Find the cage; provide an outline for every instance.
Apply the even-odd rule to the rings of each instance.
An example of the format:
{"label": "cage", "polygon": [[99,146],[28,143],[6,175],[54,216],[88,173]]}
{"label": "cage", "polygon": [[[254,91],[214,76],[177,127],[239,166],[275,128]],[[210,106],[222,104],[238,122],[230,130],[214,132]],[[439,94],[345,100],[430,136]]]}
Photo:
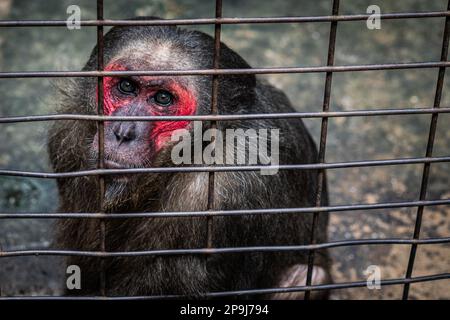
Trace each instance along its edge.
{"label": "cage", "polygon": [[[373,16],[368,13],[342,13],[348,3],[337,0],[320,2],[328,14],[312,15],[252,17],[224,17],[222,0],[215,0],[215,9],[209,6],[204,10],[214,10],[214,16],[209,18],[192,18],[141,20],[104,19],[104,0],[96,0],[96,17],[80,20],[80,27],[96,29],[98,56],[103,57],[104,29],[113,26],[144,26],[165,25],[214,27],[214,69],[177,71],[169,70],[146,70],[124,73],[120,75],[210,75],[214,78],[210,116],[171,117],[173,121],[191,120],[216,121],[236,119],[295,118],[316,120],[321,125],[314,131],[319,148],[319,162],[311,164],[280,165],[278,170],[318,170],[320,182],[326,172],[334,172],[329,187],[333,191],[333,181],[349,179],[346,187],[363,188],[372,175],[382,175],[381,181],[390,181],[392,189],[409,190],[409,197],[385,197],[390,190],[384,190],[381,183],[376,184],[364,195],[365,201],[347,196],[348,203],[336,201],[328,207],[320,206],[320,195],[323,186],[319,183],[316,207],[223,211],[211,210],[199,212],[172,212],[165,216],[206,217],[210,226],[217,215],[277,214],[292,213],[313,215],[313,232],[309,244],[286,248],[275,246],[216,248],[209,240],[205,249],[151,250],[140,252],[105,252],[105,223],[114,216],[103,212],[82,213],[46,212],[14,212],[7,208],[0,215],[1,221],[93,218],[101,221],[101,247],[96,252],[73,252],[48,248],[30,248],[31,241],[25,241],[25,245],[0,249],[0,265],[4,262],[5,270],[11,266],[5,260],[26,256],[41,256],[45,260],[52,256],[81,255],[101,258],[147,255],[161,256],[170,254],[191,255],[212,255],[217,253],[296,250],[308,252],[308,275],[306,285],[298,287],[254,289],[235,291],[206,293],[204,297],[225,297],[246,294],[305,292],[305,299],[309,299],[312,291],[320,290],[349,291],[349,295],[336,293],[336,297],[352,298],[351,290],[368,286],[365,278],[312,286],[311,280],[316,250],[324,249],[336,250],[348,259],[340,262],[344,267],[357,262],[356,254],[369,254],[375,247],[400,246],[408,249],[398,254],[404,258],[396,262],[405,268],[392,273],[401,275],[379,281],[382,288],[394,286],[403,299],[409,299],[410,287],[418,283],[442,283],[442,289],[431,289],[433,298],[447,298],[449,280],[448,261],[449,226],[448,211],[449,200],[447,165],[450,160],[447,138],[449,133],[446,115],[450,110],[442,101],[449,102],[445,94],[446,82],[445,73],[450,64],[447,60],[450,34],[450,3],[438,2],[428,5],[438,10],[416,10],[379,14],[380,23],[398,23],[399,28],[408,28],[406,21],[419,26],[425,19],[433,19],[433,23],[421,30],[420,36],[425,37],[431,27],[439,28],[439,58],[427,56],[428,61],[410,62],[384,61],[383,50],[373,63],[360,56],[352,59],[350,50],[346,48],[338,60],[348,63],[336,64],[336,49],[339,43],[338,30],[350,23],[363,30],[365,22]],[[317,48],[326,51],[317,66],[300,66],[282,55],[292,66],[278,65],[248,69],[219,69],[218,60],[224,28],[237,30],[224,34],[228,37],[235,36],[239,39],[254,36],[254,31],[241,26],[258,26],[272,28],[289,25],[302,26],[308,24],[313,42],[316,25],[326,41]],[[254,74],[273,77],[283,83],[290,82],[276,77],[297,75],[318,76],[311,81],[321,87],[320,98],[313,98],[311,103],[320,104],[322,108],[281,114],[219,115],[217,109],[218,75],[237,75]],[[330,129],[337,132],[350,123],[351,119],[368,119],[380,124],[385,118],[400,121],[409,118],[421,123],[420,129],[427,128],[405,142],[423,146],[412,151],[413,156],[405,157],[398,153],[409,150],[407,146],[401,146],[393,153],[388,152],[389,147],[381,147],[381,152],[356,153],[363,156],[374,155],[372,160],[355,160],[347,152],[355,143],[371,149],[373,141],[368,138],[365,145],[354,131],[341,142],[333,142],[331,162],[327,160],[326,152],[330,137]],[[422,79],[435,87],[433,98],[426,107],[410,107],[418,101],[426,101],[413,93],[405,107],[387,108],[370,107],[354,109],[348,91],[337,110],[332,107],[333,84],[347,82],[353,78],[383,91],[383,80],[393,86],[386,90],[395,90],[397,78],[390,79],[386,73],[400,71],[410,84]],[[62,120],[93,121],[98,123],[99,132],[103,132],[103,122],[109,118],[103,114],[103,89],[98,91],[98,115],[58,114],[0,116],[0,127],[9,128],[13,125]],[[0,71],[0,81],[51,78],[78,77],[96,77],[100,88],[105,76],[117,76],[117,72],[104,70],[104,61],[100,58],[96,71]],[[374,233],[369,227],[358,232],[362,237],[351,237],[353,220],[367,211],[370,216],[385,212],[390,219],[381,222],[389,234],[389,222],[403,220],[403,236],[382,236],[383,232]],[[104,177],[109,174],[101,160],[97,169],[84,172],[55,173],[14,169],[8,162],[8,168],[0,170],[0,177],[52,179],[88,175],[96,175],[104,194]],[[68,23],[64,20],[35,19],[0,20],[1,30],[21,30],[28,27],[38,31],[45,28],[64,28]],[[314,230],[318,217],[323,211],[332,213],[332,228],[337,232],[342,228],[348,228],[341,233],[344,237],[325,243],[316,243]],[[421,247],[436,246],[442,249],[424,253],[430,257],[435,253],[443,266],[439,272],[414,275],[415,263]],[[373,40],[377,45],[368,49],[385,49],[405,36],[411,42],[420,40],[403,30],[394,39],[382,38],[378,32]],[[208,172],[211,180],[216,172],[231,170],[259,170],[259,167],[238,166],[234,167],[204,166],[182,170]],[[138,172],[143,173],[180,171],[180,168],[121,169],[114,173]],[[392,133],[392,139],[406,139],[408,132],[396,132],[402,126],[401,122],[382,130],[386,134]],[[122,218],[148,218],[160,216],[158,212],[122,214]],[[421,237],[429,216],[438,216],[438,225],[430,224],[426,238]],[[23,295],[10,294],[4,287],[0,300],[22,299]],[[3,180],[11,199],[13,191],[18,180]],[[402,169],[415,173],[401,182],[395,177]],[[26,198],[38,187],[31,182],[22,196]],[[102,288],[103,297],[90,297],[90,299],[108,299],[103,275]],[[364,120],[357,125],[369,134],[373,132]],[[63,299],[63,297],[37,295],[29,298],[36,299]],[[393,56],[402,58],[408,56],[401,47]],[[138,297],[149,299],[177,297],[172,295]],[[356,78],[362,73],[372,75],[367,81]],[[429,186],[433,175],[441,187]],[[366,34],[355,34],[359,45]],[[376,293],[375,297],[390,298],[395,296]],[[380,223],[369,217],[365,225]],[[100,159],[104,148],[100,137],[99,149]],[[214,196],[214,185],[209,183],[209,194]],[[22,41],[18,32],[14,41]],[[387,72],[377,78],[375,72]],[[382,255],[386,251],[380,250],[374,255]],[[379,103],[383,104],[390,99],[380,99]],[[342,93],[352,88],[337,89]],[[271,50],[266,61],[274,55]],[[349,54],[347,61],[341,57]],[[33,268],[28,262],[24,267]],[[392,201],[381,201],[384,197]],[[378,170],[387,167],[389,171]],[[422,271],[429,267],[421,266]],[[416,297],[429,297],[425,294]]]}

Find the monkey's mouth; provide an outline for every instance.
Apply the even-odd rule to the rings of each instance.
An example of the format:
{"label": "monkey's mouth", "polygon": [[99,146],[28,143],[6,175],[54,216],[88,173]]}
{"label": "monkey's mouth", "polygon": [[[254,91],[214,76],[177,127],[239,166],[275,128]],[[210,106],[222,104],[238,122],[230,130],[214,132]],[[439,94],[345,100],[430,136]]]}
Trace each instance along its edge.
{"label": "monkey's mouth", "polygon": [[[106,169],[126,169],[133,168],[129,165],[121,163],[111,160],[104,160],[104,165]],[[127,182],[131,179],[131,175],[127,174],[112,174],[114,175],[109,175],[106,180],[121,182]]]}
{"label": "monkey's mouth", "polygon": [[110,169],[126,169],[131,167],[129,166],[115,161],[109,160],[105,160],[104,162],[105,168]]}

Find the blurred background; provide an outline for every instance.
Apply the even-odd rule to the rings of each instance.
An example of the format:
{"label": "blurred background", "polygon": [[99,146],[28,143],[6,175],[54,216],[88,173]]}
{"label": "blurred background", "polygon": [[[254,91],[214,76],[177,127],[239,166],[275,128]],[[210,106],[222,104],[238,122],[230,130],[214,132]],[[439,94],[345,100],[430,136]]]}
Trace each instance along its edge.
{"label": "blurred background", "polygon": [[[365,21],[338,22],[335,61],[336,65],[439,61],[445,18],[421,19],[382,20],[380,30],[368,30]],[[346,118],[330,118],[329,123],[326,157],[327,162],[420,157],[425,153],[431,115],[408,115]],[[309,66],[326,65],[330,23],[227,25],[222,26],[222,40],[244,57],[254,67]],[[337,111],[430,107],[433,103],[438,70],[434,69],[334,73],[333,79],[330,110]],[[0,68],[2,72],[21,71],[81,70],[96,42],[96,28],[86,27],[72,31],[62,27],[26,28],[2,28],[0,35]],[[418,200],[423,165],[407,165],[328,170],[330,199],[332,205]],[[397,209],[342,212],[332,214],[329,230],[330,240],[395,237],[411,238],[417,208]],[[60,279],[64,272],[58,258],[44,257],[0,258],[0,284],[3,295],[30,295],[61,294]],[[334,282],[366,280],[363,271],[370,265],[380,265],[383,279],[404,277],[410,246],[400,245],[381,245],[377,246],[357,246],[332,249]],[[0,168],[31,171],[50,171],[45,145],[48,122],[0,124]],[[55,107],[52,103],[53,79],[0,79],[0,117],[54,113]],[[58,204],[55,180],[19,178],[0,176],[0,212],[55,212]],[[105,0],[105,19],[123,19],[138,15],[157,16],[165,18],[201,18],[214,16],[214,1],[186,0]],[[223,0],[223,17],[237,17],[331,15],[332,0],[286,0],[280,1],[258,0]],[[65,20],[67,6],[74,4],[80,7],[82,20],[96,18],[95,0],[0,0],[0,20],[49,19]],[[285,74],[260,76],[285,91],[298,111],[322,111],[325,74]],[[52,220],[13,220],[0,220],[0,245],[2,250],[14,250],[52,247]],[[369,5],[377,4],[383,12],[446,11],[447,0],[407,0],[399,1],[365,0],[355,1],[341,0],[340,14],[364,14]],[[450,272],[450,244],[419,246],[413,276]],[[450,208],[445,206],[425,207],[421,237],[450,237]],[[427,199],[450,199],[450,163],[432,164]],[[401,299],[402,285],[384,287],[380,290],[369,290],[365,288],[337,290],[331,296],[335,299]],[[409,297],[415,299],[450,299],[450,280],[412,284]],[[433,156],[450,156],[450,114],[440,114]],[[318,142],[320,130],[320,119],[305,119],[306,124]],[[447,73],[441,107],[450,107],[450,78]],[[214,26],[192,26],[209,34],[213,34]]]}

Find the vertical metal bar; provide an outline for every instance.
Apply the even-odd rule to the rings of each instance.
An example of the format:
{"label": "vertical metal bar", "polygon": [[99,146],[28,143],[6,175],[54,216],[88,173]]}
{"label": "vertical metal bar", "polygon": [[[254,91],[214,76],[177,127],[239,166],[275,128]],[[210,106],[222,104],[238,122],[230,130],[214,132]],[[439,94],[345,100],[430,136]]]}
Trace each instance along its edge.
{"label": "vertical metal bar", "polygon": [[[337,27],[337,21],[332,21],[330,28],[327,62],[327,66],[334,66],[334,58]],[[321,132],[319,148],[318,162],[322,164],[325,160],[325,156],[328,124],[328,117],[323,117],[321,125]],[[327,72],[325,84],[323,106],[323,112],[328,112],[330,106],[332,79],[333,72]],[[317,207],[321,206],[321,197],[325,181],[325,170],[321,168],[318,172],[318,181],[316,197],[316,205]],[[308,257],[308,264],[306,284],[307,286],[311,285],[314,262],[315,254],[315,250],[310,250]],[[315,243],[315,231],[320,212],[315,212],[313,215],[313,219],[311,229],[310,244]],[[332,13],[335,16],[339,14],[339,0],[333,0]],[[305,301],[310,299],[311,291],[307,290],[304,297]]]}
{"label": "vertical metal bar", "polygon": [[[221,24],[216,23],[215,26],[214,42],[214,46],[213,69],[219,69],[220,63],[220,48],[221,28]],[[213,75],[212,82],[211,114],[215,116],[218,112],[218,99],[219,77],[218,75]],[[208,188],[208,199],[207,210],[214,210],[214,198],[215,188],[214,190],[215,173],[210,171],[209,175]],[[212,234],[212,230],[213,218],[211,214],[207,218],[207,248],[212,248],[213,244]],[[222,0],[216,0],[215,9],[215,18],[221,18],[222,14]],[[217,126],[217,122],[212,120],[211,124],[211,128],[215,129]],[[214,138],[212,138],[212,143],[214,143]]]}
{"label": "vertical metal bar", "polygon": [[[1,241],[0,242],[0,258],[2,255],[3,249]],[[0,281],[0,297],[2,297],[2,284]]]}
{"label": "vertical metal bar", "polygon": [[[434,143],[437,126],[438,113],[432,114],[427,145],[426,152],[426,157],[432,157]],[[445,73],[445,68],[440,66],[439,70],[435,94],[433,106],[433,109],[440,108],[440,104],[442,95]],[[441,56],[440,61],[447,61],[450,33],[450,17],[446,17],[442,45]],[[420,192],[420,200],[425,200],[427,192],[428,183],[429,181],[430,163],[424,163]],[[418,244],[412,244],[405,278],[410,279],[412,275]],[[413,239],[419,239],[420,235],[421,225],[423,216],[424,206],[420,205],[417,210]],[[410,283],[404,284],[402,300],[407,300],[409,293]],[[447,6],[447,10],[450,10],[450,0],[449,0]]]}
{"label": "vertical metal bar", "polygon": [[[97,71],[103,71],[104,67],[104,49],[103,26],[97,26]],[[97,121],[98,139],[98,168],[103,170],[104,166],[104,121]],[[103,81],[103,77],[99,76],[97,79],[97,111],[98,115],[104,115],[103,100],[104,92]],[[105,182],[103,176],[99,175],[98,177],[99,193],[99,212],[104,213],[104,206]],[[100,293],[102,296],[106,296],[106,280],[104,259],[101,257],[100,278]],[[100,219],[100,251],[105,252],[106,248],[105,244],[106,240],[106,230],[105,219]],[[97,20],[103,20],[103,0],[97,0]]]}

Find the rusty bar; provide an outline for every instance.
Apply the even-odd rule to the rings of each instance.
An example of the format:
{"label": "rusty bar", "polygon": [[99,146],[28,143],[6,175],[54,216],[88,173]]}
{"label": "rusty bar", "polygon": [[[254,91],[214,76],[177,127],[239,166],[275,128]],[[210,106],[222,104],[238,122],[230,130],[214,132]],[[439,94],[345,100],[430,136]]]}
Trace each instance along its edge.
{"label": "rusty bar", "polygon": [[[220,68],[220,51],[221,45],[220,41],[221,37],[221,24],[215,24],[214,43],[213,70],[216,70]],[[214,116],[218,114],[218,101],[219,79],[219,75],[213,75],[212,82],[211,105],[211,110],[210,114]],[[214,202],[215,190],[215,171],[210,171],[208,175],[208,197],[207,208],[209,211],[214,210],[215,206]],[[208,214],[207,219],[207,248],[213,248],[213,241],[212,237],[213,231],[213,216]],[[220,18],[222,14],[222,0],[216,0],[215,5],[215,17]],[[217,128],[217,123],[214,119],[211,123],[211,127],[213,130]],[[212,137],[211,143],[215,143],[215,137]]]}
{"label": "rusty bar", "polygon": [[[233,24],[291,23],[306,23],[344,21],[366,21],[371,16],[368,14],[355,14],[353,15],[310,16],[278,17],[259,17],[237,18],[230,17],[212,18],[184,19],[179,19],[139,20],[127,20],[121,19],[113,20],[109,19],[99,20],[84,20],[80,21],[80,26],[139,26],[178,25]],[[0,27],[63,27],[67,25],[66,20],[1,20]],[[384,13],[380,14],[380,19],[390,20],[395,19],[430,18],[446,17],[450,16],[450,11],[429,11],[427,12],[412,12]]]}
{"label": "rusty bar", "polygon": [[55,178],[63,178],[87,176],[104,175],[132,174],[153,173],[199,172],[204,172],[251,171],[266,170],[270,169],[287,170],[309,170],[332,169],[381,166],[429,163],[450,162],[450,156],[445,157],[401,158],[381,160],[371,160],[344,162],[322,163],[301,164],[279,165],[275,166],[267,165],[227,166],[205,166],[173,167],[138,168],[120,169],[97,169],[60,173],[35,172],[14,170],[0,170],[0,176],[10,176],[54,179]]}
{"label": "rusty bar", "polygon": [[140,218],[162,218],[185,217],[204,217],[209,215],[220,216],[229,216],[269,214],[284,214],[288,213],[309,214],[316,212],[326,212],[330,211],[337,212],[361,210],[374,210],[396,208],[407,208],[421,206],[427,206],[450,205],[450,199],[438,199],[436,200],[427,200],[366,204],[354,204],[333,206],[286,208],[254,209],[228,210],[198,211],[153,212],[106,213],[85,212],[67,213],[39,213],[35,212],[31,213],[0,213],[0,219],[65,219],[69,218],[92,219],[117,219]]}
{"label": "rusty bar", "polygon": [[364,71],[398,70],[413,69],[435,68],[450,67],[450,62],[434,61],[429,62],[419,62],[397,63],[380,64],[358,65],[328,66],[294,67],[278,67],[262,68],[240,69],[222,69],[218,70],[212,69],[169,70],[113,71],[37,71],[15,72],[0,72],[0,79],[15,78],[42,78],[65,77],[92,77],[107,76],[111,77],[134,76],[175,76],[198,75],[217,75],[262,74],[280,74],[303,73],[351,72]]}
{"label": "rusty bar", "polygon": [[[426,151],[426,157],[432,157],[433,149],[437,126],[438,114],[432,114]],[[445,74],[445,68],[440,68],[439,70],[435,94],[433,106],[434,109],[439,109],[442,96]],[[442,43],[441,56],[440,61],[447,61],[450,33],[450,18],[446,16]],[[429,176],[431,164],[429,163],[425,163],[423,169],[422,179],[421,183],[419,200],[425,200],[427,195],[427,189],[429,180]],[[405,277],[406,279],[411,278],[414,266],[417,249],[417,244],[413,244],[411,247],[409,259]],[[423,216],[424,206],[418,206],[413,237],[413,239],[419,239],[420,235],[421,225]],[[410,285],[408,282],[404,285],[402,299],[407,301],[409,293]],[[447,6],[447,10],[450,10],[450,0],[449,0]]]}
{"label": "rusty bar", "polygon": [[[0,238],[0,257],[2,256],[3,252],[2,242]],[[0,298],[1,298],[3,294],[2,291],[2,284],[0,281]]]}
{"label": "rusty bar", "polygon": [[46,115],[24,116],[0,117],[0,123],[13,123],[43,121],[68,120],[99,121],[190,121],[218,121],[223,120],[227,121],[240,120],[272,119],[305,118],[342,117],[360,117],[375,116],[398,115],[428,114],[443,113],[450,113],[450,107],[442,107],[438,109],[430,107],[422,107],[418,108],[388,109],[363,110],[324,112],[302,112],[280,113],[259,113],[236,115],[231,114],[209,115],[177,116],[105,116],[78,114],[56,114]]}
{"label": "rusty bar", "polygon": [[305,245],[271,246],[230,247],[216,248],[173,249],[150,250],[138,251],[120,251],[115,252],[97,251],[65,250],[37,249],[27,250],[3,251],[0,259],[6,257],[29,256],[72,256],[95,257],[105,258],[106,257],[125,257],[148,256],[169,256],[192,255],[205,255],[230,253],[279,252],[302,251],[307,251],[334,248],[346,246],[375,245],[404,245],[419,244],[426,245],[450,243],[450,237],[444,237],[440,238],[416,239],[391,238],[371,239],[354,239],[312,244]]}
{"label": "rusty bar", "polygon": [[[337,27],[337,21],[331,22],[329,38],[327,61],[327,66],[334,66],[334,58]],[[328,117],[323,117],[322,120],[318,159],[319,163],[325,163],[325,157],[328,123]],[[327,72],[326,77],[324,93],[323,108],[324,113],[329,111],[331,97],[332,79],[333,72]],[[321,196],[324,189],[324,185],[326,182],[325,169],[319,169],[318,174],[316,200],[316,206],[321,206]],[[311,285],[315,254],[315,251],[309,251],[308,256],[308,264],[306,284],[307,286]],[[319,212],[315,212],[313,216],[310,239],[311,244],[315,244],[315,230],[317,226],[317,222],[319,217]],[[338,15],[339,11],[339,0],[333,0],[332,11],[332,15]],[[309,301],[311,292],[309,291],[305,291],[304,299]]]}
{"label": "rusty bar", "polygon": [[[298,292],[309,290],[313,291],[322,290],[334,290],[351,288],[366,287],[368,282],[365,280],[363,281],[358,281],[319,285],[290,287],[272,288],[254,289],[230,291],[214,292],[206,293],[200,297],[211,298],[245,295]],[[62,300],[66,301],[81,300],[97,301],[98,300],[126,301],[135,300],[148,300],[171,299],[191,299],[191,296],[179,295],[158,295],[154,296],[119,296],[109,297],[87,296],[80,297],[74,296],[70,297],[56,296],[13,296],[0,298],[0,301],[5,301],[30,300],[39,301],[43,300],[47,301]],[[407,283],[415,283],[450,279],[450,273],[432,274],[431,275],[416,277],[409,279],[400,278],[398,279],[388,279],[379,281],[381,286],[397,285]]]}
{"label": "rusty bar", "polygon": [[[99,25],[97,28],[97,71],[103,71],[104,67],[104,43],[103,26]],[[104,169],[104,121],[97,121],[98,139],[98,169],[100,170]],[[104,114],[103,101],[104,90],[103,81],[103,77],[99,75],[97,83],[97,93],[98,91],[97,100],[97,111],[98,115],[103,116]],[[104,176],[98,176],[99,194],[99,212],[104,213],[104,207],[105,183]],[[106,296],[106,279],[104,259],[101,259],[99,274],[100,274],[100,293],[102,296]],[[100,250],[105,253],[106,250],[106,223],[105,219],[100,219]],[[97,0],[97,19],[101,21],[103,18],[103,0]]]}

